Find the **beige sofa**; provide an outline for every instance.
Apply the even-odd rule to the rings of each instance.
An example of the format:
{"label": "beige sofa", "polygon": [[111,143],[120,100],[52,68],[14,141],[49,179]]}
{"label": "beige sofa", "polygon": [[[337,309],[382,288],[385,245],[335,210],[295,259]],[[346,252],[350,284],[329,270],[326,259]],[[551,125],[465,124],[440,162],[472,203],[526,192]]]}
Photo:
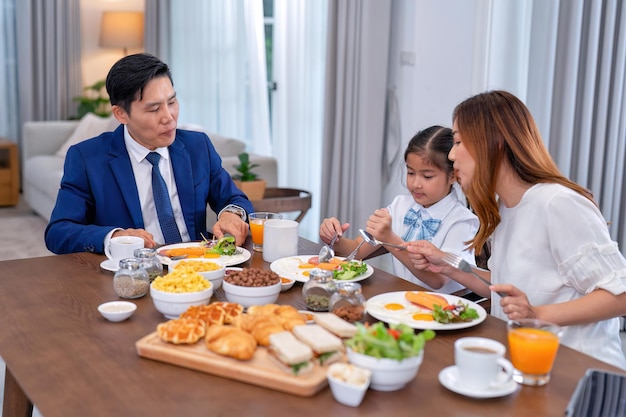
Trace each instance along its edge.
{"label": "beige sofa", "polygon": [[[55,204],[63,172],[64,155],[71,142],[90,138],[107,129],[101,130],[95,134],[84,128],[87,123],[85,119],[79,121],[50,121],[26,122],[23,127],[21,155],[23,171],[22,178],[22,190],[24,199],[33,210],[48,221]],[[207,133],[223,161],[223,167],[232,175],[237,171],[233,168],[238,162],[238,155],[245,150],[245,145],[242,141],[212,133]],[[252,162],[260,165],[254,171],[262,178],[266,180],[268,187],[275,187],[277,183],[277,165],[276,158],[250,154]],[[91,129],[103,126],[104,120],[92,119]],[[214,215],[210,214],[207,223],[211,225],[214,220]],[[111,121],[109,126],[116,126],[115,122]],[[81,132],[88,135],[82,138]]]}

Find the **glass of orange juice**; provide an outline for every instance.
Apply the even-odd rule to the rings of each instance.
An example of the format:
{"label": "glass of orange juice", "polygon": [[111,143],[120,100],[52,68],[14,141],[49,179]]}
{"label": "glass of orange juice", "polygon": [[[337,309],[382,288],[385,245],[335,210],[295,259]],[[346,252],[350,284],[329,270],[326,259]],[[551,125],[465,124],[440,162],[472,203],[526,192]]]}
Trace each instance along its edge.
{"label": "glass of orange juice", "polygon": [[269,219],[282,219],[282,215],[277,213],[267,212],[256,212],[249,214],[249,222],[253,245],[253,250],[259,252],[263,252],[263,244],[264,222]]}
{"label": "glass of orange juice", "polygon": [[509,320],[507,326],[509,350],[512,363],[515,369],[513,379],[520,384],[540,386],[547,384],[550,379],[550,375],[559,345],[559,341],[562,331],[560,326],[552,323],[536,319]]}

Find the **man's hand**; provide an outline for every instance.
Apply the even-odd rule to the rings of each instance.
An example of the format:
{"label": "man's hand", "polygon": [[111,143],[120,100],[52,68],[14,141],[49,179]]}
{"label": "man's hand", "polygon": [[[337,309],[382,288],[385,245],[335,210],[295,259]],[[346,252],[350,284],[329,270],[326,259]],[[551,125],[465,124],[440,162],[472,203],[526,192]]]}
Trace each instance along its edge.
{"label": "man's hand", "polygon": [[227,212],[223,212],[213,227],[212,232],[217,240],[223,237],[225,233],[229,233],[235,237],[235,242],[237,246],[242,246],[248,235],[249,229],[249,225],[245,222],[236,214]]}
{"label": "man's hand", "polygon": [[110,237],[125,236],[134,236],[141,237],[144,241],[144,247],[149,248],[153,248],[157,246],[157,244],[154,240],[152,234],[143,229],[136,229],[128,228],[130,229],[119,230],[115,231]]}

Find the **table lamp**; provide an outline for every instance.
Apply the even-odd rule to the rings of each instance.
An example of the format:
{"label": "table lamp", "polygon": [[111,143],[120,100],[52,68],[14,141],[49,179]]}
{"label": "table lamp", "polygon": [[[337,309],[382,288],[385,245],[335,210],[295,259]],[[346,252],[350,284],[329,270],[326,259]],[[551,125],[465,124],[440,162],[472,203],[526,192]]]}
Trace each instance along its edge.
{"label": "table lamp", "polygon": [[102,16],[100,36],[100,46],[111,48],[122,48],[125,56],[127,55],[128,48],[137,48],[143,46],[144,34],[144,17],[143,12],[129,11],[104,11]]}

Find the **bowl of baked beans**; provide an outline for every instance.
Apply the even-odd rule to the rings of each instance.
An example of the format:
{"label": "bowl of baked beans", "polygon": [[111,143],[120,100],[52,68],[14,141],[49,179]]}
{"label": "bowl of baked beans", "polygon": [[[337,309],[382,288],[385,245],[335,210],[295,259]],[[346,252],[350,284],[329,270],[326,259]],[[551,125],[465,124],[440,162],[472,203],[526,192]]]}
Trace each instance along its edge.
{"label": "bowl of baked beans", "polygon": [[241,304],[245,307],[275,303],[281,290],[281,281],[279,275],[270,270],[255,268],[244,268],[239,271],[230,271],[224,277],[222,285],[227,301]]}

